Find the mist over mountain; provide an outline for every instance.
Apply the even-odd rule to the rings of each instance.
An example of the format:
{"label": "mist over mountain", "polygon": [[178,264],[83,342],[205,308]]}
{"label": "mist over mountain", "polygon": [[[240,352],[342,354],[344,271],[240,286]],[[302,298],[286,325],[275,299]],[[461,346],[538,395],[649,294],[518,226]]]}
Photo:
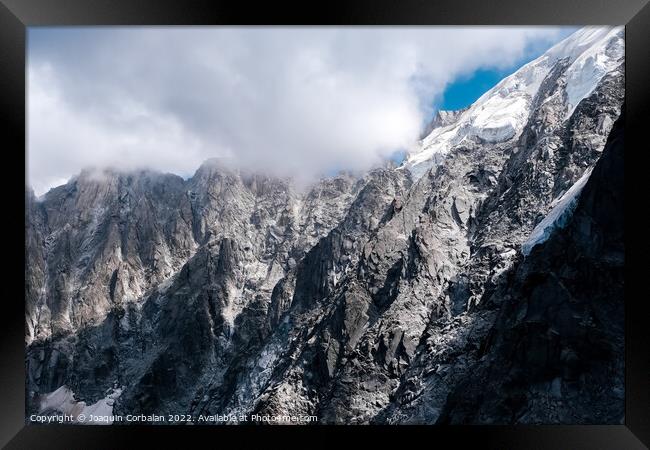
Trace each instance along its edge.
{"label": "mist over mountain", "polygon": [[92,27],[53,29],[37,27],[28,30],[28,180],[38,196],[63,183],[86,167],[111,167],[125,171],[145,168],[190,177],[207,158],[220,157],[238,167],[279,177],[302,178],[303,183],[312,182],[336,168],[366,171],[413,143],[432,113],[433,105],[449,83],[480,68],[500,71],[534,58],[572,30],[567,27]]}
{"label": "mist over mountain", "polygon": [[623,156],[624,42],[621,28],[587,28],[577,32],[504,79],[465,110],[438,112],[421,139],[409,146],[406,161],[357,172],[342,172],[307,185],[299,180],[208,159],[189,178],[148,170],[87,170],[38,198],[26,190],[26,358],[28,411],[46,414],[187,414],[197,416],[254,414],[317,417],[319,423],[363,424],[446,423],[622,423],[624,411],[623,368]]}

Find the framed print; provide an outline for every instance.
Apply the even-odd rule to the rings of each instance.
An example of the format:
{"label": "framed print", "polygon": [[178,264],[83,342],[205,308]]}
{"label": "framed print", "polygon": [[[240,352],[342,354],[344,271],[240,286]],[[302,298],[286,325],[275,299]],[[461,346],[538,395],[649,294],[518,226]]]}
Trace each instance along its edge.
{"label": "framed print", "polygon": [[641,222],[637,199],[643,191],[643,164],[625,165],[625,155],[642,155],[647,121],[650,7],[642,0],[605,4],[597,2],[345,2],[297,8],[272,4],[257,7],[216,2],[2,1],[2,100],[8,162],[5,177],[6,275],[3,319],[0,442],[8,448],[113,448],[133,445],[133,438],[154,442],[235,435],[242,439],[289,434],[304,440],[346,438],[353,433],[403,442],[406,434],[490,448],[646,448],[649,442],[648,337],[640,277],[627,277],[644,238],[626,235],[625,205],[637,213],[626,224]]}

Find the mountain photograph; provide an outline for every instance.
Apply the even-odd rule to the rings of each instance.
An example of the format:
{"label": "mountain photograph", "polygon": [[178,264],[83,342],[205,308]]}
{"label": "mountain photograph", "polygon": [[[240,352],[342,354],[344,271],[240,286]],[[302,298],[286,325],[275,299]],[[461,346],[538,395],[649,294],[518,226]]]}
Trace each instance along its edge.
{"label": "mountain photograph", "polygon": [[28,184],[25,191],[25,355],[27,423],[188,425],[285,424],[297,425],[624,424],[624,219],[625,39],[623,27],[424,27],[410,28],[119,27],[33,28],[28,32]]}

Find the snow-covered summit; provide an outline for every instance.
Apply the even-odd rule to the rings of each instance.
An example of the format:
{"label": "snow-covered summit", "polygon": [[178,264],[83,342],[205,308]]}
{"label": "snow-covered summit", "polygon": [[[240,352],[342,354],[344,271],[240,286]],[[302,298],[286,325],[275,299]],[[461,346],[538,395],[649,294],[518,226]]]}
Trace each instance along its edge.
{"label": "snow-covered summit", "polygon": [[404,164],[416,179],[422,176],[431,167],[438,164],[452,148],[469,139],[490,143],[504,142],[518,138],[528,119],[533,101],[544,79],[559,61],[567,61],[567,66],[563,75],[566,82],[565,88],[566,120],[570,117],[578,103],[592,92],[605,75],[619,67],[624,57],[623,27],[584,27],[554,46],[538,58],[523,66],[513,74],[505,78],[481,97],[451,123],[435,128],[412,148]]}

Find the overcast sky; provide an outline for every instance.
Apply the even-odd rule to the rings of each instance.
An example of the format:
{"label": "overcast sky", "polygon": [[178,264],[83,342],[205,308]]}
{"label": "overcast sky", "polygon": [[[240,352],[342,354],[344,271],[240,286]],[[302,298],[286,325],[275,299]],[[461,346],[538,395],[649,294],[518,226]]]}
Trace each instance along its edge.
{"label": "overcast sky", "polygon": [[365,169],[412,145],[449,84],[478,70],[504,70],[532,59],[570,33],[572,29],[541,27],[476,27],[254,28],[172,27],[122,28],[30,28],[28,36],[28,181],[38,195],[70,178],[85,167],[146,168],[190,176],[206,158],[225,157],[236,164],[281,175],[297,175],[307,180],[333,169]]}

